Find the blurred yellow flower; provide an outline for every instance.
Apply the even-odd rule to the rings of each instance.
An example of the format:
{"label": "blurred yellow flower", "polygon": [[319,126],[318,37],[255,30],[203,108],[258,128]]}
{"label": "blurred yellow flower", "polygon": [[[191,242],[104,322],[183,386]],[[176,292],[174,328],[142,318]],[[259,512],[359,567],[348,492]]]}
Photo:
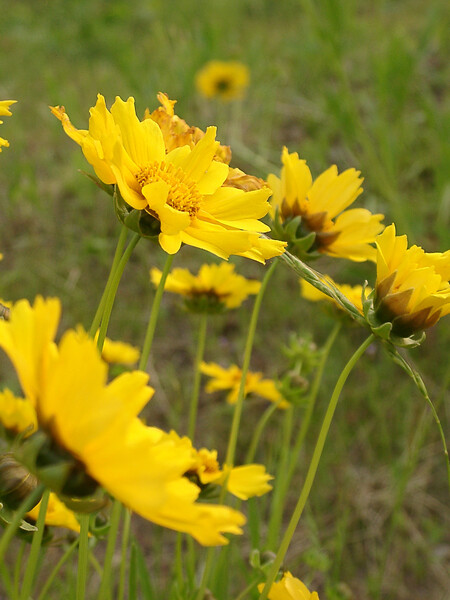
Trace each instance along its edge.
{"label": "blurred yellow flower", "polygon": [[0,422],[9,433],[16,434],[21,433],[27,430],[27,435],[31,435],[37,428],[37,418],[35,409],[29,401],[25,399],[16,397],[9,389],[0,390]]}
{"label": "blurred yellow flower", "polygon": [[406,235],[396,236],[395,224],[391,224],[376,240],[377,252],[377,278],[375,292],[374,306],[377,319],[382,322],[392,322],[392,332],[397,335],[406,337],[432,326],[442,317],[450,313],[450,249],[443,253],[427,253],[421,248],[415,245],[409,248]]}
{"label": "blurred yellow flower", "polygon": [[200,248],[226,259],[233,253],[262,262],[283,253],[285,244],[279,241],[263,238],[260,234],[271,230],[260,220],[269,210],[268,198],[271,192],[267,188],[246,192],[240,189],[223,186],[230,170],[227,164],[214,160],[219,143],[215,141],[216,127],[209,127],[205,134],[193,148],[188,145],[177,147],[167,153],[163,134],[159,125],[150,118],[139,121],[135,113],[134,98],[130,97],[126,102],[117,97],[110,111],[106,107],[104,97],[99,95],[96,105],[90,111],[89,131],[74,129],[63,107],[56,107],[51,110],[62,122],[65,132],[81,146],[86,158],[93,166],[98,177],[106,184],[116,184],[124,201],[135,210],[144,210],[158,221],[160,226],[159,243],[168,254],[175,254],[183,243]]}
{"label": "blurred yellow flower", "polygon": [[[278,582],[273,583],[269,592],[268,599],[271,600],[319,600],[318,592],[310,592],[303,582],[296,578],[287,570],[283,575],[282,579]],[[259,592],[263,592],[264,584],[259,584],[258,587]]]}
{"label": "blurred yellow flower", "polygon": [[[203,362],[201,365],[201,372],[212,378],[205,387],[206,393],[211,393],[221,390],[230,390],[226,399],[228,403],[232,404],[236,403],[243,371],[238,366],[233,365],[226,369],[215,363],[207,363]],[[254,394],[277,404],[279,408],[284,409],[288,408],[289,404],[283,397],[277,388],[274,381],[270,379],[263,379],[262,373],[248,371],[244,391],[244,395]]]}
{"label": "blurred yellow flower", "polygon": [[14,364],[27,400],[36,408],[39,430],[25,441],[22,447],[22,456],[27,457],[27,447],[33,450],[34,468],[41,479],[45,474],[39,461],[39,449],[36,456],[36,443],[44,444],[45,466],[71,462],[64,479],[53,485],[54,491],[69,496],[82,497],[91,495],[99,484],[136,513],[163,526],[189,533],[205,546],[227,543],[221,532],[240,533],[245,519],[242,514],[227,507],[195,503],[201,489],[183,476],[193,461],[190,448],[176,443],[159,433],[158,429],[145,427],[137,416],[154,392],[147,384],[148,374],[138,371],[123,374],[107,383],[108,368],[98,353],[95,342],[81,330],[65,332],[58,347],[53,341],[59,319],[60,305],[58,300],[37,298],[33,307],[25,299],[16,303],[11,310],[10,320],[0,322],[0,344]]}
{"label": "blurred yellow flower", "polygon": [[[73,512],[65,506],[63,502],[51,491],[49,498],[45,521],[45,525],[49,526],[62,527],[70,529],[76,532],[80,532],[80,525]],[[35,521],[38,519],[41,502],[39,502],[32,510],[27,513],[27,517]]]}
{"label": "blurred yellow flower", "polygon": [[250,73],[248,67],[242,63],[237,61],[225,61],[211,60],[196,74],[196,85],[199,92],[204,96],[208,98],[216,97],[224,101],[229,101],[243,97],[245,91],[249,84],[250,78]]}
{"label": "blurred yellow flower", "polygon": [[[11,116],[12,114],[10,110],[9,111],[9,106],[10,106],[16,102],[18,101],[14,100],[0,100],[0,117],[3,116]],[[9,143],[8,140],[4,139],[5,138],[0,137],[0,152],[2,151],[2,147],[9,147]],[[2,122],[4,121],[0,120],[0,124],[4,123]],[[1,254],[0,257],[1,259]]]}
{"label": "blurred yellow flower", "polygon": [[[346,284],[338,284],[329,277],[324,277],[325,283],[329,282],[335,287],[355,305],[361,314],[363,314],[362,295],[363,287],[360,285],[353,286]],[[340,308],[342,306],[332,298],[319,290],[305,280],[300,278],[301,293],[304,298],[311,301],[317,301],[328,300]],[[365,292],[367,296],[371,291],[371,287],[366,287]]]}
{"label": "blurred yellow flower", "polygon": [[[109,364],[133,365],[140,359],[140,350],[130,344],[119,341],[114,341],[107,337],[106,336],[101,354],[103,360]],[[94,338],[95,342],[97,342],[99,332],[97,332]]]}
{"label": "blurred yellow flower", "polygon": [[[188,269],[176,268],[168,275],[165,285],[165,290],[179,294],[195,301],[204,299],[211,303],[231,309],[239,307],[250,294],[258,294],[261,285],[259,281],[249,280],[235,272],[234,264],[224,263],[218,264],[205,264],[201,266],[197,275],[191,274]],[[157,287],[161,278],[161,271],[153,267],[150,272],[152,283]]]}
{"label": "blurred yellow flower", "polygon": [[376,250],[371,244],[375,241],[375,237],[384,229],[380,221],[385,217],[380,214],[373,215],[370,211],[362,208],[346,210],[362,192],[360,172],[352,168],[338,175],[337,167],[333,165],[314,181],[305,160],[300,160],[297,153],[289,153],[285,146],[282,153],[282,162],[281,179],[273,174],[268,175],[267,183],[274,193],[271,202],[271,214],[273,219],[278,209],[278,216],[284,224],[296,217],[300,217],[304,236],[313,231],[316,235],[312,249],[322,253],[358,261],[375,260]]}

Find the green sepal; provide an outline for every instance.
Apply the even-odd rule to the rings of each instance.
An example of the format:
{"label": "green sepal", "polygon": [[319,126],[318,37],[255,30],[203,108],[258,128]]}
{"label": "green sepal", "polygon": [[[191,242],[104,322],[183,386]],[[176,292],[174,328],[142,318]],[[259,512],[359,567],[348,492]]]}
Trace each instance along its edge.
{"label": "green sepal", "polygon": [[97,514],[91,514],[89,518],[89,530],[91,534],[97,538],[101,538],[106,537],[110,529],[110,520],[103,515]]}
{"label": "green sepal", "polygon": [[185,297],[184,304],[185,309],[189,312],[200,314],[223,314],[227,309],[226,305],[217,298],[217,296],[205,294],[199,294],[199,295],[186,298]]}
{"label": "green sepal", "polygon": [[[0,526],[6,527],[10,524],[13,518],[14,512],[0,502]],[[19,524],[19,529],[27,533],[33,533],[37,531],[37,527],[26,521],[22,520],[20,526]]]}
{"label": "green sepal", "polygon": [[104,191],[109,195],[112,197],[114,194],[114,185],[112,184],[106,184],[104,183],[96,176],[86,172],[85,171],[80,169],[79,172],[81,173],[92,181],[93,181],[95,185]]}
{"label": "green sepal", "polygon": [[160,232],[160,222],[146,211],[134,209],[124,201],[117,186],[115,186],[113,197],[115,213],[122,224],[142,237],[150,239],[154,239],[158,237]]}

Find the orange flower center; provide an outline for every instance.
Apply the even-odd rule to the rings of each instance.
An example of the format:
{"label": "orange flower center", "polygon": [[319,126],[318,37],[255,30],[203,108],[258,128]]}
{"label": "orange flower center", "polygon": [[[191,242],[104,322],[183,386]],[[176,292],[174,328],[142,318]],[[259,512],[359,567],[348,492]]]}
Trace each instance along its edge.
{"label": "orange flower center", "polygon": [[144,167],[135,175],[138,182],[141,187],[151,183],[162,181],[169,185],[168,197],[166,202],[173,208],[179,211],[189,213],[190,217],[195,217],[199,209],[202,196],[198,190],[195,182],[190,180],[186,174],[182,169],[164,161],[158,162],[156,161]]}

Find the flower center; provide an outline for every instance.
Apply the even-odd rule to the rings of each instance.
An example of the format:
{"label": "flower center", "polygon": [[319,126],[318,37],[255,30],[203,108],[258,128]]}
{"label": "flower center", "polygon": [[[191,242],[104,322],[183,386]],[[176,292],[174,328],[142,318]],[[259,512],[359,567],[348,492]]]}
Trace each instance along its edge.
{"label": "flower center", "polygon": [[135,175],[138,182],[141,187],[154,182],[164,181],[169,187],[168,197],[166,203],[178,211],[189,213],[190,217],[195,217],[200,207],[201,195],[196,186],[195,182],[190,180],[186,174],[182,169],[164,161],[158,162],[156,161],[144,167]]}

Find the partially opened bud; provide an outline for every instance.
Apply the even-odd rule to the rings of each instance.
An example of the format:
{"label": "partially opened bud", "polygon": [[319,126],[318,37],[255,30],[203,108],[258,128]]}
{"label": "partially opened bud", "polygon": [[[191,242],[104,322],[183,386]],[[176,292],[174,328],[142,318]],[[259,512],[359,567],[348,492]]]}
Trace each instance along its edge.
{"label": "partially opened bud", "polygon": [[[38,485],[38,479],[32,474],[21,464],[15,459],[12,453],[6,453],[0,456],[0,501],[12,510],[16,510],[21,505],[23,501]],[[38,497],[36,504],[41,500]]]}

